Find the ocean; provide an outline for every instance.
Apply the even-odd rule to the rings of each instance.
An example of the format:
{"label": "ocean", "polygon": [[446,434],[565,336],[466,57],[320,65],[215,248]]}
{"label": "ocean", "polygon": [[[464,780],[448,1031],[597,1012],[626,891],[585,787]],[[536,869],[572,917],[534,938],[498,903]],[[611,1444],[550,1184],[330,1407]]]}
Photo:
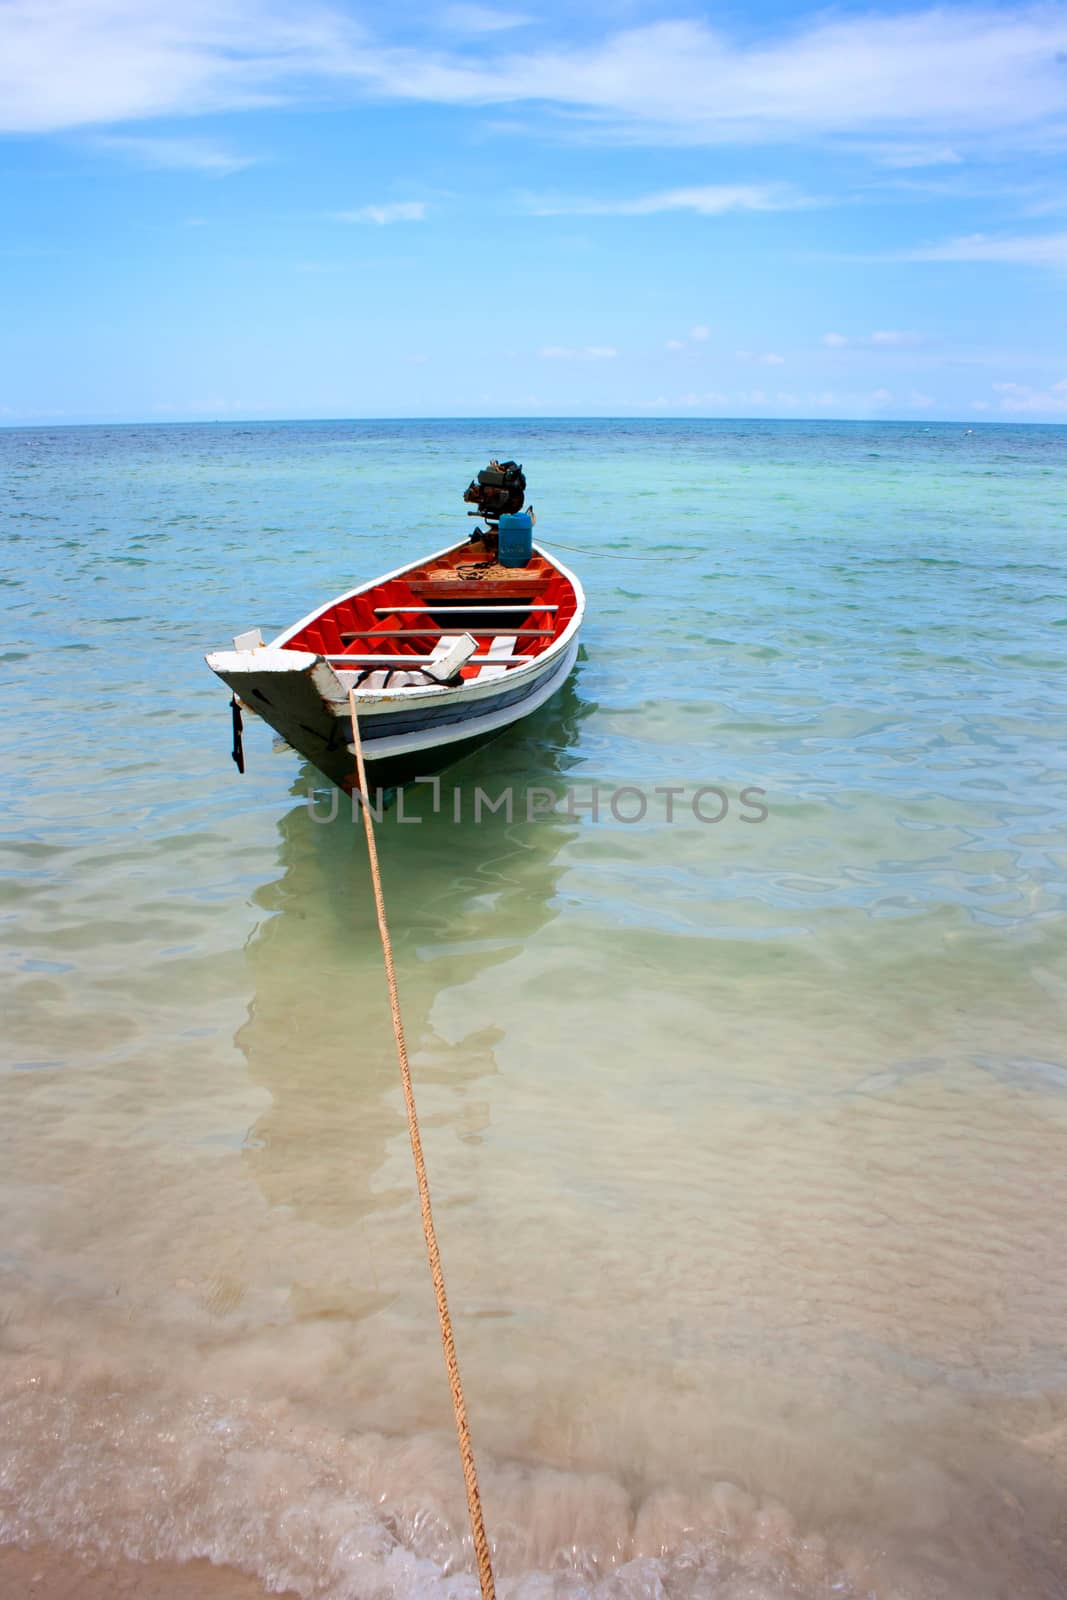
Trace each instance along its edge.
{"label": "ocean", "polygon": [[524,462],[540,540],[582,578],[589,602],[581,661],[564,692],[528,720],[382,816],[379,847],[431,1185],[501,1595],[513,1600],[1046,1600],[1067,1595],[1067,1056],[1065,426],[536,420],[218,424],[0,430],[3,702],[0,959],[4,989],[0,1098],[0,1541],[109,1561],[210,1561],[309,1600],[475,1600],[463,1491],[419,1222],[361,827],[325,781],[250,719],[243,778],[231,764],[228,695],[201,658],[250,626],[276,632],[331,595],[464,534],[463,487],[492,454]]}

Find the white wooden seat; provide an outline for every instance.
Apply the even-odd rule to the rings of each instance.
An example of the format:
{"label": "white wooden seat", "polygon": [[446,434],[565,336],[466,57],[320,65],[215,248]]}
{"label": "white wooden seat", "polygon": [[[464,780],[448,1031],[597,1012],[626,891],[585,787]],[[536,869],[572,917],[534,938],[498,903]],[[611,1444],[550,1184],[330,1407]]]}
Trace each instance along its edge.
{"label": "white wooden seat", "polygon": [[[517,639],[517,635],[502,635],[495,638],[486,653],[490,663],[503,662],[511,662]],[[482,665],[474,681],[480,681],[505,675],[509,669],[507,664],[487,664]]]}

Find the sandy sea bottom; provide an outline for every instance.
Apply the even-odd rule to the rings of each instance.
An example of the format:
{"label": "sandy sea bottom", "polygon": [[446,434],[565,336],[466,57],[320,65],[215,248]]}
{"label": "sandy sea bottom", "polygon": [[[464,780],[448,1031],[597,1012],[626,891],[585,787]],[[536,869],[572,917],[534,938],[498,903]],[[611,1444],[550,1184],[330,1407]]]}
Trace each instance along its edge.
{"label": "sandy sea bottom", "polygon": [[97,1558],[72,1557],[55,1546],[24,1549],[10,1545],[0,1547],[0,1592],[26,1600],[106,1600],[112,1596],[136,1596],[138,1600],[258,1600],[269,1592],[255,1579],[201,1560],[187,1563],[115,1561],[104,1562]]}
{"label": "sandy sea bottom", "polygon": [[[515,1600],[1048,1600],[1067,1593],[1067,1328],[1063,646],[1067,614],[1052,536],[1067,430],[898,431],[529,424],[521,455],[538,460],[540,528],[589,544],[589,498],[616,497],[610,555],[574,556],[591,592],[585,661],[558,700],[454,773],[436,814],[428,788],[382,820],[380,845],[426,1149],[501,1592]],[[361,835],[314,775],[252,727],[246,779],[229,768],[225,701],[195,653],[251,622],[279,628],[317,598],[385,565],[383,529],[402,527],[412,449],[441,496],[486,447],[475,424],[384,427],[8,433],[6,668],[15,712],[0,842],[5,1071],[1,1074],[0,1585],[15,1594],[243,1597],[259,1587],[315,1600],[475,1594],[458,1464],[416,1205]],[[76,692],[77,716],[32,694],[32,642],[42,634]],[[721,823],[700,821],[689,799],[710,784],[730,798]],[[609,799],[622,784],[649,796],[643,820],[623,822]],[[406,529],[397,559],[449,537],[431,524]],[[557,813],[527,820],[522,796],[536,786],[557,795]],[[748,821],[737,798],[748,784],[765,791],[767,818]],[[476,789],[514,802],[473,816]],[[663,787],[684,791],[668,824]]]}

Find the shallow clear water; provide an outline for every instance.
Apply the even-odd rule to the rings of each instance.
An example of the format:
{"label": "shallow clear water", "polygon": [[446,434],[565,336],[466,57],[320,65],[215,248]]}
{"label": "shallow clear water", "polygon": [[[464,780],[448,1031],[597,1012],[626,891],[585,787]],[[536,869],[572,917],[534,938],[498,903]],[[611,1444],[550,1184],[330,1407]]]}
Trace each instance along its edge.
{"label": "shallow clear water", "polygon": [[538,422],[245,425],[0,431],[4,708],[0,937],[4,990],[0,1359],[0,1536],[152,1558],[209,1555],[309,1597],[473,1595],[461,1485],[413,1186],[361,833],[315,773],[250,724],[245,779],[230,765],[227,696],[200,658],[246,626],[281,629],[319,600],[454,537],[467,477],[492,452],[525,461],[542,538],[581,574],[590,600],[583,663],[556,702],[446,777],[436,815],[428,787],[385,815],[379,840],[431,1180],[502,1592],[522,1600],[812,1600],[825,1595],[1024,1600],[1067,1593],[1062,1507],[1067,1486],[1067,1128],[1063,506],[1067,428]]}

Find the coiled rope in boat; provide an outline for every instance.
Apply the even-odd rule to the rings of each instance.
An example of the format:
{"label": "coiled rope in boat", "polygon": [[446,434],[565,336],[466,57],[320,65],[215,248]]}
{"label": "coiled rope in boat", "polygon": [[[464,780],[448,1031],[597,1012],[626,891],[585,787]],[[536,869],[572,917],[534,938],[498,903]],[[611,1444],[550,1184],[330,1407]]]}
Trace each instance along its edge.
{"label": "coiled rope in boat", "polygon": [[388,929],[366,777],[354,688],[349,690],[349,707],[361,804],[379,932],[382,946],[392,1020],[407,1115],[408,1130],[415,1168],[421,1216],[437,1309],[448,1381],[451,1395],[482,1600],[496,1600],[490,1552],[484,1525],[476,1467],[435,1229],[401,1013],[391,941]]}

